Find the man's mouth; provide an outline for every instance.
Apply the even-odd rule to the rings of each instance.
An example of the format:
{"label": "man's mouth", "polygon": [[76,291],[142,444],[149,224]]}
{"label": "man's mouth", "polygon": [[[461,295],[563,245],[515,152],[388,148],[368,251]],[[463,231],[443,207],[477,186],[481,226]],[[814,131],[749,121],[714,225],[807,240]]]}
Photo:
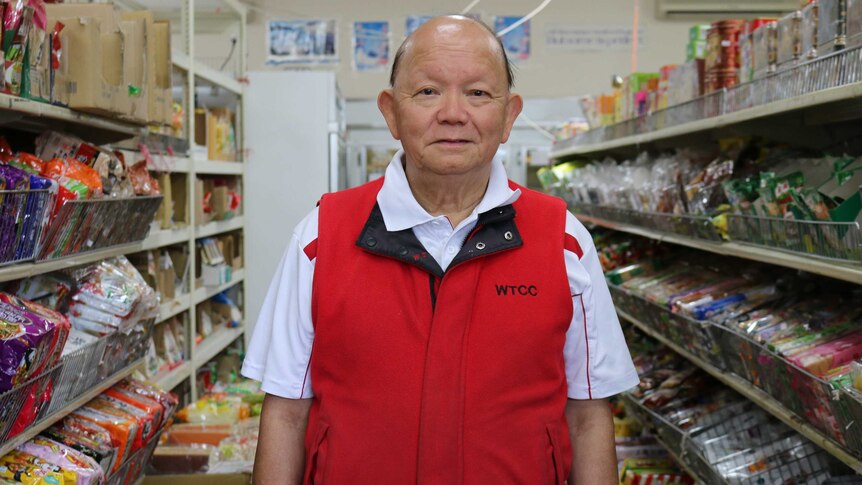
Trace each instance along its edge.
{"label": "man's mouth", "polygon": [[463,144],[470,143],[470,141],[465,139],[460,139],[449,138],[445,139],[441,139],[436,141],[435,143],[446,144]]}

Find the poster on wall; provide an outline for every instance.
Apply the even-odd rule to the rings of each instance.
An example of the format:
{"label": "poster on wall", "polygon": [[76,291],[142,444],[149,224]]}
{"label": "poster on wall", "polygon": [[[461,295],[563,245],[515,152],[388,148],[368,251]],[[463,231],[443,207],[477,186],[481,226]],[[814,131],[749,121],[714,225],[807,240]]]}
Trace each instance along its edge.
{"label": "poster on wall", "polygon": [[390,44],[389,21],[372,21],[360,22],[353,22],[353,69],[360,72],[381,71],[385,70],[389,60]]}
{"label": "poster on wall", "polygon": [[406,17],[405,26],[405,36],[409,36],[411,34],[422,25],[434,17],[430,15],[411,15]]}
{"label": "poster on wall", "polygon": [[269,20],[267,26],[267,64],[311,64],[332,63],[338,61],[336,36],[337,32],[335,19],[322,19],[320,20]]}
{"label": "poster on wall", "polygon": [[[530,21],[528,20],[514,29],[504,35],[501,39],[509,59],[515,62],[528,60],[530,56]],[[499,32],[510,26],[522,18],[519,16],[494,16],[493,28],[495,32]]]}

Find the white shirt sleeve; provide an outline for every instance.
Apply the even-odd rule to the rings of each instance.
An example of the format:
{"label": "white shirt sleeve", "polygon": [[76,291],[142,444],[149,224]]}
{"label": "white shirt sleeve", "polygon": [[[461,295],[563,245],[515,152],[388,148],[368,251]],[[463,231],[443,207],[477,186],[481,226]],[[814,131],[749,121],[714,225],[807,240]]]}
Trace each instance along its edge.
{"label": "white shirt sleeve", "polygon": [[574,237],[582,250],[582,256],[564,249],[567,272],[573,303],[573,316],[566,338],[564,353],[569,399],[597,399],[612,396],[636,386],[639,382],[604,276],[592,238],[586,228],[569,212],[566,223],[566,233]]}
{"label": "white shirt sleeve", "polygon": [[317,239],[318,227],[318,210],[316,207],[296,228],[271,283],[258,317],[241,370],[242,376],[262,382],[261,390],[281,397],[297,399],[313,397],[309,369],[314,333],[311,315],[311,297],[315,258],[311,259],[304,249]]}

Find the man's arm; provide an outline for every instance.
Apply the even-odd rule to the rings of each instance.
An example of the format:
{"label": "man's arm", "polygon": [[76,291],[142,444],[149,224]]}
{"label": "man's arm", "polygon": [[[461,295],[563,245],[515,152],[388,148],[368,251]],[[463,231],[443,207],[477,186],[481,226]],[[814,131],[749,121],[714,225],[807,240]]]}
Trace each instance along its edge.
{"label": "man's arm", "polygon": [[260,485],[276,483],[298,484],[302,484],[305,459],[304,441],[312,399],[287,399],[270,394],[266,394],[262,408],[261,415],[259,436],[253,473],[254,483]]}
{"label": "man's arm", "polygon": [[617,463],[615,451],[613,418],[610,406],[607,399],[585,400],[568,399],[566,409],[566,413],[573,451],[572,471],[568,481],[568,485],[616,485],[619,480],[617,473]]}

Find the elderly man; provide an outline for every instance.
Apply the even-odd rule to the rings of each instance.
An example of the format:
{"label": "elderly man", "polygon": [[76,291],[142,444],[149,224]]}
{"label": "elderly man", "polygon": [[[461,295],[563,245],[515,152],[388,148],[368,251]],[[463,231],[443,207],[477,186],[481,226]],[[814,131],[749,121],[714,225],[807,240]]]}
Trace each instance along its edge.
{"label": "elderly man", "polygon": [[396,56],[390,87],[379,94],[378,103],[394,138],[403,144],[381,180],[323,197],[318,207],[298,226],[271,287],[252,339],[242,373],[262,382],[266,396],[254,474],[256,483],[395,484],[608,484],[617,483],[612,420],[606,398],[638,383],[590,236],[559,200],[509,183],[495,152],[505,142],[522,107],[521,97],[510,92],[512,78],[501,42],[484,25],[462,17],[439,17],[428,22],[407,39]]}

